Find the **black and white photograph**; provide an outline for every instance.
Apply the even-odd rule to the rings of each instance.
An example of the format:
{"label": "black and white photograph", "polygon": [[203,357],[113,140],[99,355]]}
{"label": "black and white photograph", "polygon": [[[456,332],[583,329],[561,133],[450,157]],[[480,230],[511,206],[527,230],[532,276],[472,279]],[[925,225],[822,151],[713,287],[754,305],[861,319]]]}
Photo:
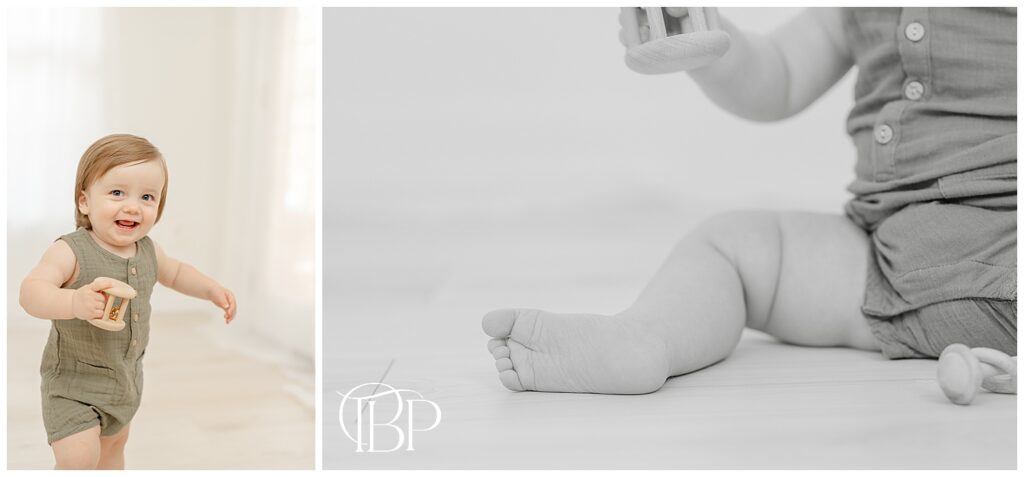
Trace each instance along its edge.
{"label": "black and white photograph", "polygon": [[1016,312],[1017,13],[1015,8],[839,7],[329,8],[323,9],[322,382],[322,469],[1016,469]]}

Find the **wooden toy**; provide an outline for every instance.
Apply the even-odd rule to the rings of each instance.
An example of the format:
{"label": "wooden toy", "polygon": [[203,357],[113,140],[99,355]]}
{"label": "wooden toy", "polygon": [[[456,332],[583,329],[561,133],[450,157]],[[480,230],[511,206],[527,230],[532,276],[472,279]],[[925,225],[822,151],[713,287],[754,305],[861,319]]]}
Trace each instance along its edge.
{"label": "wooden toy", "polygon": [[937,369],[937,377],[940,388],[951,402],[961,405],[967,405],[976,397],[979,388],[998,393],[1016,394],[1016,357],[1011,357],[997,350],[982,347],[970,348],[962,344],[952,344],[945,348],[939,359]]}
{"label": "wooden toy", "polygon": [[634,71],[645,74],[661,74],[694,69],[705,65],[722,56],[729,48],[730,36],[720,29],[717,13],[714,9],[702,7],[673,8],[651,7],[645,8],[623,7],[620,13],[622,42],[628,47],[625,59],[627,66]]}
{"label": "wooden toy", "polygon": [[123,319],[129,300],[136,296],[136,291],[126,283],[111,279],[113,286],[101,291],[107,296],[104,315],[100,318],[87,321],[98,328],[110,331],[119,331],[125,327],[125,323]]}

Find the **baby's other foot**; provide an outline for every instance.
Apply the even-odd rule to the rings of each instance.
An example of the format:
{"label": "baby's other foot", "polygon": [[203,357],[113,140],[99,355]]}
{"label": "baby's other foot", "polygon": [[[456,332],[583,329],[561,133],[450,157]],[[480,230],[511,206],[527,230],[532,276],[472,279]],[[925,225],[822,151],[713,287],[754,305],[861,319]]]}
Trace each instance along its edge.
{"label": "baby's other foot", "polygon": [[661,387],[668,376],[668,356],[665,342],[659,335],[635,321],[609,316],[582,314],[558,314],[526,309],[492,311],[483,317],[483,330],[492,338],[487,347],[496,360],[500,380],[505,387],[515,391],[525,390],[614,394],[640,394],[653,392]]}

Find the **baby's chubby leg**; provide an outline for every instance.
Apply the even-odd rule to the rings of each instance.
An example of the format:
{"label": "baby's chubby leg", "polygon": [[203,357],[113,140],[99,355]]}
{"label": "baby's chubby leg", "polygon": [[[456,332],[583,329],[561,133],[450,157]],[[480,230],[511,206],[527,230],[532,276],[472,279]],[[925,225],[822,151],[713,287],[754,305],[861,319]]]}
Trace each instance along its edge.
{"label": "baby's chubby leg", "polygon": [[805,213],[736,212],[709,219],[680,241],[632,307],[613,316],[582,314],[563,315],[534,310],[497,310],[484,316],[484,332],[493,337],[488,346],[495,358],[502,383],[510,389],[635,394],[658,390],[667,377],[692,372],[724,359],[734,348],[745,325],[762,330],[790,343],[813,346],[847,346],[877,350],[860,308],[869,253],[867,236],[843,216]]}
{"label": "baby's chubby leg", "polygon": [[101,470],[123,470],[125,464],[124,451],[129,435],[130,424],[127,425],[114,435],[100,438],[100,456],[97,468]]}
{"label": "baby's chubby leg", "polygon": [[55,459],[55,470],[92,470],[97,469],[101,454],[100,435],[99,425],[53,442],[51,446]]}
{"label": "baby's chubby leg", "polygon": [[[624,314],[642,322],[656,325],[660,332],[671,339],[673,352],[671,375],[684,374],[704,367],[725,358],[731,351],[743,326],[766,332],[788,343],[809,346],[843,346],[873,350],[879,349],[861,312],[869,253],[868,235],[843,216],[815,213],[735,212],[717,216],[705,222],[679,244],[635,303]],[[694,270],[692,263],[704,263],[703,267]]]}

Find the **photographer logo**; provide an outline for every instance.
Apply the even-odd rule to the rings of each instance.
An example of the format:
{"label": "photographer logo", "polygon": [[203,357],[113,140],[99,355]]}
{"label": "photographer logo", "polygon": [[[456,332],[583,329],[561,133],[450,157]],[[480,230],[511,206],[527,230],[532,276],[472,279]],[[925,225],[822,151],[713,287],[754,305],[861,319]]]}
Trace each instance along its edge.
{"label": "photographer logo", "polygon": [[[438,426],[441,420],[441,409],[437,404],[424,398],[419,392],[408,389],[398,389],[382,383],[366,383],[355,387],[346,393],[337,392],[342,398],[339,409],[339,423],[345,435],[356,444],[356,452],[392,452],[403,448],[408,451],[414,451],[414,437],[416,433],[432,430]],[[433,421],[425,426],[424,421]]]}

